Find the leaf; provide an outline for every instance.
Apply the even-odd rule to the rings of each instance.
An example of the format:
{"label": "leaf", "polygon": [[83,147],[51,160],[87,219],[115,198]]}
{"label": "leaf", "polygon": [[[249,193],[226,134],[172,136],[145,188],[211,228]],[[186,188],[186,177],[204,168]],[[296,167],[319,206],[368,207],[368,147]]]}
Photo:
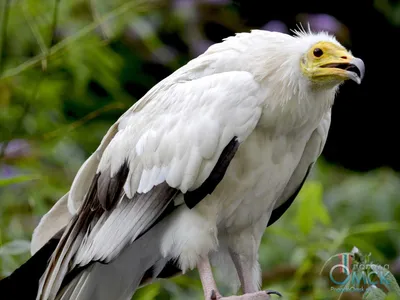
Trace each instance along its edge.
{"label": "leaf", "polygon": [[379,283],[383,284],[389,291],[395,293],[400,299],[400,288],[395,278],[391,272],[386,268],[379,265],[371,264],[371,269],[376,273],[379,278]]}
{"label": "leaf", "polygon": [[325,206],[323,202],[323,189],[322,185],[318,182],[313,181],[306,183],[300,192],[298,198],[299,204],[299,208],[295,219],[296,223],[300,229],[304,234],[309,234],[311,230],[317,222],[321,222],[322,224],[327,225],[331,223],[330,217]]}
{"label": "leaf", "polygon": [[9,276],[14,270],[20,266],[20,262],[13,256],[0,256],[0,274],[2,277]]}
{"label": "leaf", "polygon": [[16,176],[8,178],[0,178],[0,187],[8,186],[9,185],[21,183],[34,180],[39,179],[39,176],[37,175],[18,175],[20,176]]}
{"label": "leaf", "polygon": [[386,299],[386,295],[382,290],[378,288],[374,285],[373,285],[369,287],[368,287],[364,294],[362,299],[365,300],[382,300]]}
{"label": "leaf", "polygon": [[288,230],[278,226],[274,227],[273,226],[269,228],[269,234],[272,235],[276,235],[286,239],[296,241],[297,243],[301,243],[301,241],[304,241],[304,236],[293,233],[289,231]]}
{"label": "leaf", "polygon": [[394,293],[390,292],[385,299],[386,300],[397,300],[399,299],[398,295],[397,295]]}
{"label": "leaf", "polygon": [[30,251],[30,242],[25,240],[16,240],[6,244],[1,247],[0,248],[0,256],[9,255],[16,255],[23,254]]}
{"label": "leaf", "polygon": [[160,292],[161,288],[161,284],[159,283],[153,283],[153,284],[146,286],[136,291],[132,299],[149,300],[154,300],[156,297]]}
{"label": "leaf", "polygon": [[349,230],[349,235],[362,234],[367,234],[374,233],[391,230],[396,230],[400,231],[400,224],[397,222],[375,222],[377,223],[373,223],[363,224],[355,226]]}
{"label": "leaf", "polygon": [[374,244],[368,242],[361,238],[351,235],[353,236],[347,236],[345,240],[346,243],[350,245],[357,245],[358,248],[363,249],[363,252],[370,253],[372,253],[376,260],[381,261],[385,260],[385,256],[384,255],[381,251],[376,248]]}
{"label": "leaf", "polygon": [[16,67],[5,70],[0,78],[1,79],[15,76],[26,70],[35,66],[46,57],[51,58],[69,46],[74,42],[80,40],[88,36],[88,34],[97,29],[99,25],[103,24],[111,19],[116,18],[134,8],[136,12],[151,7],[155,4],[148,0],[144,1],[136,0],[138,1],[130,1],[111,11],[105,14],[98,20],[89,24],[80,30],[76,33],[64,39],[49,49],[47,53],[42,53],[35,56],[27,60]]}
{"label": "leaf", "polygon": [[295,281],[300,281],[301,278],[308,272],[312,269],[314,265],[311,259],[307,258],[298,268],[296,272],[295,276],[297,280]]}

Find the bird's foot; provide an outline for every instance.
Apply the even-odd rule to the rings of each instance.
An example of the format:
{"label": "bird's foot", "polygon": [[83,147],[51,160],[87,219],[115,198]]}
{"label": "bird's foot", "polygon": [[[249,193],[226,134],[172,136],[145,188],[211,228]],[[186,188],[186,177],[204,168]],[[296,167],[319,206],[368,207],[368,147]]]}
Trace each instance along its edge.
{"label": "bird's foot", "polygon": [[271,290],[265,290],[267,291],[262,291],[253,293],[249,293],[238,296],[233,296],[223,297],[214,291],[212,291],[210,298],[210,300],[271,300],[270,295],[278,295],[279,297],[283,297],[282,296],[279,292]]}

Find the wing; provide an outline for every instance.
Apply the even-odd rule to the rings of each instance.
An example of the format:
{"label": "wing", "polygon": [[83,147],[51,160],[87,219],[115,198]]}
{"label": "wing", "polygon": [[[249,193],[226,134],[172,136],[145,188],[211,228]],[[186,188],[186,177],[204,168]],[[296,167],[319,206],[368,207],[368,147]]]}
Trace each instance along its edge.
{"label": "wing", "polygon": [[[93,179],[104,150],[117,132],[118,122],[108,130],[97,150],[87,159],[78,172],[71,187],[71,191],[73,192],[73,196],[71,197],[69,192],[59,199],[51,209],[51,210],[44,215],[35,229],[32,235],[31,244],[31,254],[33,255],[47,243],[57,232],[66,227],[68,223],[76,212],[77,209],[82,203],[84,196],[87,192],[91,182]],[[75,201],[67,201],[72,198],[77,200]]]}
{"label": "wing", "polygon": [[141,100],[125,113],[111,129],[97,151],[88,160],[79,171],[72,185],[68,198],[70,211],[77,212],[67,226],[42,281],[38,299],[54,299],[66,275],[75,268],[85,266],[95,261],[108,262],[120,254],[122,250],[145,232],[169,211],[170,205],[179,193],[184,194],[184,199],[189,207],[193,207],[204,197],[211,192],[222,178],[239,144],[245,140],[254,129],[261,115],[263,98],[259,94],[261,89],[250,73],[237,71],[204,76],[197,79],[164,81],[157,85]]}
{"label": "wing", "polygon": [[317,128],[312,134],[305,148],[301,159],[298,165],[290,179],[283,193],[276,203],[267,226],[269,226],[276,222],[286,211],[294,201],[307,178],[315,162],[322,152],[327,138],[331,120],[331,111],[329,111],[323,118]]}
{"label": "wing", "polygon": [[70,220],[72,216],[69,212],[67,207],[68,193],[58,200],[58,201],[51,209],[49,212],[42,217],[38,225],[35,229],[32,236],[31,245],[31,254],[33,255],[43,247],[55,234],[61,230],[67,225]]}

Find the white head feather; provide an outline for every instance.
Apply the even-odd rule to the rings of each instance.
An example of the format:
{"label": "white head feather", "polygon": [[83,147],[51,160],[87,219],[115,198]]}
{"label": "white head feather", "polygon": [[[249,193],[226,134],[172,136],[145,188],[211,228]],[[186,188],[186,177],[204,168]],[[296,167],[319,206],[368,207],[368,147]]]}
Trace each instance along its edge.
{"label": "white head feather", "polygon": [[[266,125],[277,126],[278,119],[283,120],[286,125],[301,126],[304,122],[304,116],[313,117],[313,111],[316,119],[320,118],[324,113],[329,110],[333,102],[335,94],[339,84],[318,89],[302,72],[300,68],[300,60],[317,42],[330,42],[342,48],[344,47],[331,35],[325,32],[314,33],[304,30],[296,31],[294,36],[282,33],[259,30],[253,30],[247,33],[239,33],[223,40],[223,42],[212,45],[206,52],[191,62],[180,71],[187,75],[187,71],[198,71],[197,76],[207,75],[212,72],[217,73],[238,70],[247,71],[254,76],[261,86],[265,87],[268,110],[264,113],[269,115],[265,119]],[[281,118],[287,114],[287,119]],[[277,108],[281,112],[276,114]]]}

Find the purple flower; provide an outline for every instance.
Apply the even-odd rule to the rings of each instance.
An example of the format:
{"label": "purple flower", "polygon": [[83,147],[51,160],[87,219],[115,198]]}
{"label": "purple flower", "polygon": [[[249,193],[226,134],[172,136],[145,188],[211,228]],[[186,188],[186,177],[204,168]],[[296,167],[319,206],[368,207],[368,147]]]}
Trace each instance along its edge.
{"label": "purple flower", "polygon": [[214,43],[210,41],[205,39],[198,39],[200,40],[195,40],[192,42],[193,52],[194,50],[194,55],[199,55],[206,51],[206,50]]}
{"label": "purple flower", "polygon": [[173,5],[175,8],[176,9],[188,8],[193,7],[194,10],[195,8],[194,6],[196,1],[194,0],[175,0],[173,4]]}
{"label": "purple flower", "polygon": [[[4,156],[7,158],[16,158],[21,157],[28,156],[30,152],[30,146],[28,142],[24,140],[20,139],[14,139],[16,140],[11,140],[6,146],[6,148],[4,152]],[[0,148],[3,147],[4,143],[0,143]]]}
{"label": "purple flower", "polygon": [[231,0],[200,0],[200,2],[211,4],[222,5],[227,5],[231,3]]}
{"label": "purple flower", "polygon": [[286,33],[288,33],[288,29],[286,25],[286,24],[281,21],[277,20],[271,20],[260,29],[271,31]]}
{"label": "purple flower", "polygon": [[307,30],[310,25],[312,32],[325,31],[336,36],[340,42],[345,44],[350,42],[350,35],[349,30],[346,26],[333,16],[326,14],[299,14],[296,19],[301,23],[303,27]]}
{"label": "purple flower", "polygon": [[9,165],[3,164],[0,167],[0,178],[8,178],[16,176],[18,173],[17,169]]}
{"label": "purple flower", "polygon": [[308,27],[308,23],[309,23],[312,30],[315,31],[325,31],[333,33],[336,33],[341,29],[342,25],[336,18],[330,15],[326,14],[308,14],[306,15],[302,15],[300,18],[307,24],[303,24],[304,28]]}

